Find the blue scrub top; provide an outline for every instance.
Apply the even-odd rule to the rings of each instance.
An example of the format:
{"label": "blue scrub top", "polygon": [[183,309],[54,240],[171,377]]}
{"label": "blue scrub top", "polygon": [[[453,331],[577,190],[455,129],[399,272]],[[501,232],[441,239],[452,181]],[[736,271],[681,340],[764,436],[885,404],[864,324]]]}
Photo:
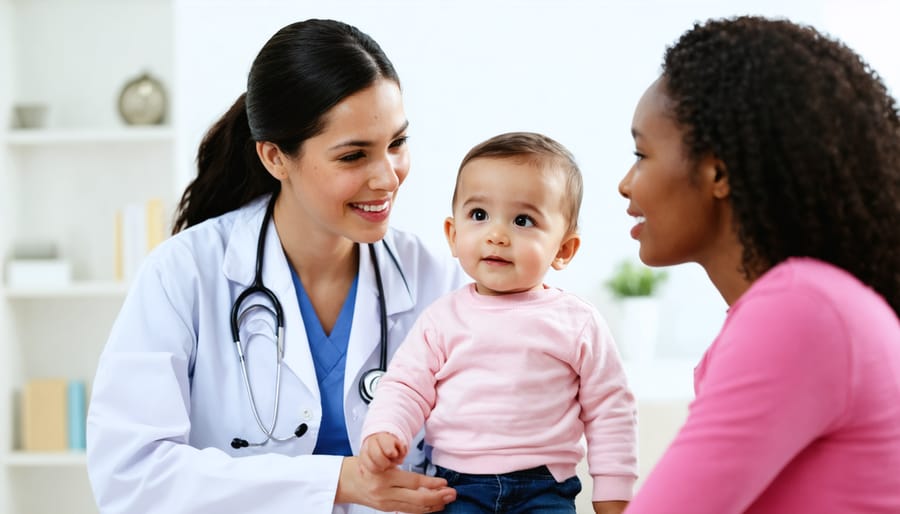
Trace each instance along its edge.
{"label": "blue scrub top", "polygon": [[344,414],[343,389],[347,350],[350,332],[352,325],[358,281],[358,275],[353,281],[331,334],[326,334],[298,275],[291,269],[292,277],[316,372],[322,403],[322,421],[314,454],[351,456],[352,451],[349,441]]}

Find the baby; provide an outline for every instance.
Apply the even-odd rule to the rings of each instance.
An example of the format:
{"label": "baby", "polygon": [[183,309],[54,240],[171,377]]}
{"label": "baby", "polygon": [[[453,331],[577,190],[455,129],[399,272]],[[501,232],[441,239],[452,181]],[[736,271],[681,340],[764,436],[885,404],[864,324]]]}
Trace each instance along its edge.
{"label": "baby", "polygon": [[461,162],[452,202],[453,216],[446,219],[443,228],[453,254],[474,282],[440,299],[424,311],[397,352],[380,384],[364,425],[361,464],[365,472],[378,473],[401,463],[412,439],[424,424],[437,474],[457,490],[457,500],[444,508],[445,513],[496,512],[575,512],[574,500],[582,487],[574,469],[585,453],[580,439],[585,435],[595,513],[621,513],[631,498],[636,476],[636,409],[613,340],[603,319],[594,307],[571,294],[543,284],[548,269],[563,270],[579,250],[578,217],[583,190],[581,174],[570,152],[556,141],[535,133],[506,133],[475,146]]}

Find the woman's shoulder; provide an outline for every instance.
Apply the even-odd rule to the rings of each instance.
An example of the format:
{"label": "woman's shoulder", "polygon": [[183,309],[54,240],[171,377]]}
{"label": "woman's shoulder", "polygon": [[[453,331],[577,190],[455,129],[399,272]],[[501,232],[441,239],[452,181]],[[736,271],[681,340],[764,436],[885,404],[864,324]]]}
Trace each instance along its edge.
{"label": "woman's shoulder", "polygon": [[753,285],[746,296],[750,298],[757,297],[770,297],[790,303],[798,298],[805,298],[811,301],[807,305],[811,308],[821,308],[821,303],[825,302],[841,311],[850,311],[865,307],[891,310],[881,296],[849,272],[831,263],[808,257],[794,257],[781,262],[766,273]]}
{"label": "woman's shoulder", "polygon": [[797,342],[801,333],[816,336],[807,338],[812,348],[822,351],[830,340],[835,348],[845,346],[853,342],[853,346],[861,348],[871,344],[880,345],[879,341],[900,337],[900,326],[896,315],[885,299],[850,273],[832,264],[811,258],[790,258],[775,266],[756,281],[751,287],[730,309],[724,331],[738,324],[742,331],[778,333]]}
{"label": "woman's shoulder", "polygon": [[402,273],[408,289],[416,295],[427,292],[428,297],[434,296],[436,292],[445,293],[458,288],[468,280],[458,263],[447,247],[426,243],[418,236],[412,233],[394,228],[390,228],[384,238],[384,246],[392,262]]}
{"label": "woman's shoulder", "polygon": [[391,250],[399,254],[405,259],[428,258],[433,258],[439,254],[435,245],[426,243],[417,235],[411,232],[392,227],[388,229],[384,239],[385,242]]}
{"label": "woman's shoulder", "polygon": [[429,266],[455,270],[459,266],[446,247],[442,248],[424,241],[416,234],[395,228],[390,228],[384,238],[385,244],[393,259],[399,263],[414,266]]}
{"label": "woman's shoulder", "polygon": [[[203,269],[220,269],[227,249],[236,233],[243,231],[250,233],[252,222],[259,217],[265,203],[258,200],[240,208],[206,220],[173,235],[161,243],[146,257],[147,265],[161,268],[177,268],[185,271],[194,266]],[[258,226],[252,229],[258,231]]]}

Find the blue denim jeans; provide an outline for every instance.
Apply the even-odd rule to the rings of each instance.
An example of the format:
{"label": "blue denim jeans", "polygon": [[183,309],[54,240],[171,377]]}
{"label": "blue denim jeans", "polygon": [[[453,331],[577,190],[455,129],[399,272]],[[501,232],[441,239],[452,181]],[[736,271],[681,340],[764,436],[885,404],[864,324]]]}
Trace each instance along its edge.
{"label": "blue denim jeans", "polygon": [[445,506],[443,514],[482,514],[486,513],[545,514],[576,513],[574,498],[581,490],[581,482],[576,475],[558,484],[546,466],[497,475],[483,474],[465,474],[437,466],[436,476],[445,478],[449,486],[457,490],[457,500]]}

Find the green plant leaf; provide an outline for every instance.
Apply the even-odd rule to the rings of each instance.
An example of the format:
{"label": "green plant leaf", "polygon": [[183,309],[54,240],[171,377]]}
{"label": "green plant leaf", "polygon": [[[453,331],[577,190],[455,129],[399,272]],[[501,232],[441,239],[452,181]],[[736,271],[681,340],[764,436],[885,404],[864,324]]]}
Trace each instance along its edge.
{"label": "green plant leaf", "polygon": [[611,277],[606,283],[607,286],[615,296],[620,297],[649,296],[653,295],[667,278],[667,273],[663,271],[657,271],[645,266],[636,264],[627,260],[620,263]]}

